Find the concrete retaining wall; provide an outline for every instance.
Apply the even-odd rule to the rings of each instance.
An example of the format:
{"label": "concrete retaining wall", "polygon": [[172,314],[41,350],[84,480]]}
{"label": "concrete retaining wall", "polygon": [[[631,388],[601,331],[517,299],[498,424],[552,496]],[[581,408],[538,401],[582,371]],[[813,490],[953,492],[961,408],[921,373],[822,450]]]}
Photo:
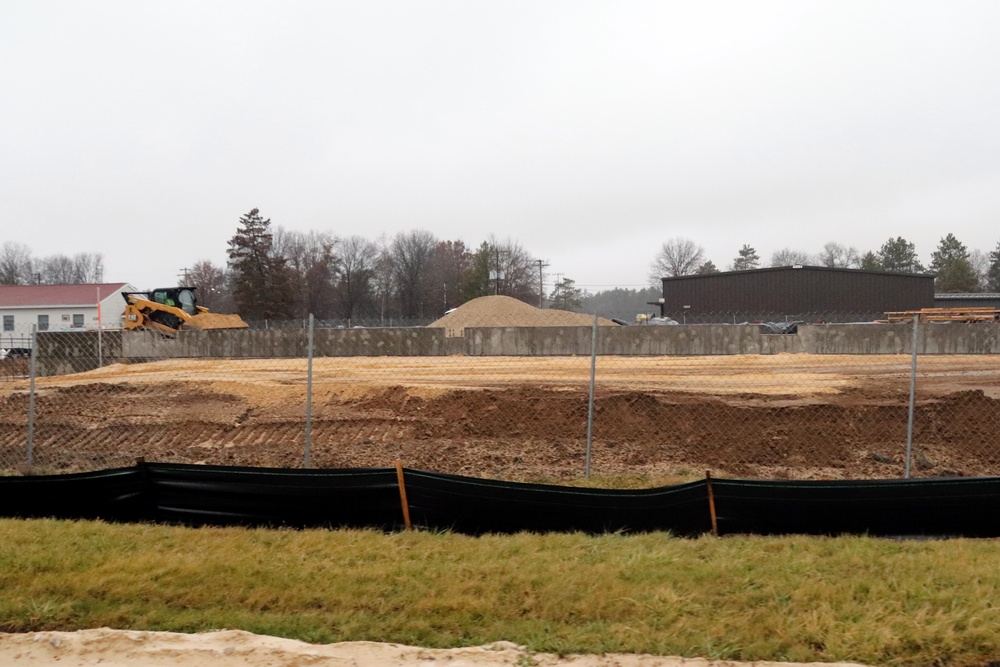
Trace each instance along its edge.
{"label": "concrete retaining wall", "polygon": [[[827,324],[799,326],[797,335],[763,334],[755,325],[719,325],[599,327],[597,353],[603,355],[713,355],[803,353],[830,354],[907,354],[911,352],[912,324]],[[590,355],[591,326],[577,327],[520,327],[466,328],[464,337],[446,337],[443,329],[399,328],[316,330],[313,337],[316,357],[353,356],[537,356]],[[299,330],[182,331],[174,340],[151,332],[103,332],[103,363],[128,362],[170,358],[301,358],[307,356],[307,332]],[[919,327],[918,354],[1000,354],[1000,323],[930,324]],[[38,337],[38,361],[40,375],[55,375],[85,371],[98,367],[97,332],[39,332]]]}
{"label": "concrete retaining wall", "polygon": [[[183,331],[172,339],[150,332],[128,332],[123,345],[123,356],[130,359],[149,358],[207,357],[212,358],[300,358],[308,356],[308,332],[303,330],[245,330]],[[370,329],[318,329],[314,331],[314,356],[436,356],[461,353],[464,339],[445,339],[444,329],[404,328],[374,328]]]}
{"label": "concrete retaining wall", "polygon": [[[793,335],[763,335],[758,326],[699,325],[684,326],[599,327],[597,353],[603,355],[693,355],[766,354],[801,351],[798,337]],[[590,355],[592,327],[511,327],[507,328],[465,328],[465,354],[472,356],[494,356],[498,355],[529,356]]]}

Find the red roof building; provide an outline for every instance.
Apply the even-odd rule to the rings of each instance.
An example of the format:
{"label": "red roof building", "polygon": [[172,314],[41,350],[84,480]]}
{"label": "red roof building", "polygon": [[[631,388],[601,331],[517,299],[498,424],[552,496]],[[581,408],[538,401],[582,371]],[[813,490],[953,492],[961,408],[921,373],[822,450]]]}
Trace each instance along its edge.
{"label": "red roof building", "polygon": [[122,291],[136,291],[129,283],[91,283],[87,284],[44,285],[0,285],[0,336],[28,335],[34,326],[40,331],[109,328],[120,328],[125,301],[121,295]]}

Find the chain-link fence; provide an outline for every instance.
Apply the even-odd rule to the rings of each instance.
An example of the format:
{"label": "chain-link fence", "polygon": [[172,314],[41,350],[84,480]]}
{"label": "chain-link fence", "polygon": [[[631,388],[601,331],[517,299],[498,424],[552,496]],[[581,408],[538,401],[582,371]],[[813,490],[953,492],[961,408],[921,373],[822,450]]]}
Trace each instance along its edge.
{"label": "chain-link fence", "polygon": [[1000,324],[808,324],[784,334],[756,325],[620,326],[592,316],[536,310],[515,327],[497,327],[498,313],[466,312],[424,328],[331,328],[308,324],[263,329],[180,332],[174,339],[149,332],[39,332],[0,363],[0,469],[4,474],[76,472],[131,464],[136,460],[253,466],[382,467],[400,458],[409,468],[518,480],[564,480],[585,475],[635,477],[636,484],[717,476],[780,479],[892,478],[906,476],[1000,475]]}

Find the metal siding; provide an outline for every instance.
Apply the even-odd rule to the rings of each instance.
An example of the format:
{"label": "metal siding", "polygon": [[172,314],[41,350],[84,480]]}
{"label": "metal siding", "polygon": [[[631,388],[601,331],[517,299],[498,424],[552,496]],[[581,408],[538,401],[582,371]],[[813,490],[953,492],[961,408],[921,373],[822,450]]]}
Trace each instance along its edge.
{"label": "metal siding", "polygon": [[[771,313],[780,314],[853,312],[877,314],[887,311],[916,309],[934,306],[933,276],[924,275],[884,273],[804,267],[800,269],[787,268],[663,279],[664,310],[668,314],[687,313],[698,316],[729,313]],[[682,309],[684,305],[691,305],[689,310]]]}

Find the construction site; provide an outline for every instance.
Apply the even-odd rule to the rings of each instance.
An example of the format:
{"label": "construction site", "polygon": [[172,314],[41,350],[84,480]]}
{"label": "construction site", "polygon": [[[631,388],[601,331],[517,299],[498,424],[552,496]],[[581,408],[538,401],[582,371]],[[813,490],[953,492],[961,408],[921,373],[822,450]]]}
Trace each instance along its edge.
{"label": "construction site", "polygon": [[[901,348],[897,354],[601,354],[594,357],[593,409],[590,405],[590,355],[373,355],[264,358],[178,358],[108,359],[92,370],[36,377],[32,401],[27,377],[0,383],[0,464],[7,472],[60,473],[130,465],[136,460],[275,467],[302,467],[307,440],[310,447],[309,465],[326,468],[381,467],[401,459],[409,468],[512,480],[568,480],[582,477],[589,432],[594,476],[633,477],[640,483],[691,479],[710,471],[719,476],[778,479],[857,479],[902,477],[909,434],[914,476],[1000,475],[1000,354],[921,354],[916,367],[912,428],[908,425],[912,356]],[[511,304],[500,297],[459,310],[430,326],[467,334],[490,323],[517,329],[570,329],[588,337],[594,317],[515,306],[521,316],[511,316]],[[699,336],[699,327],[634,327],[645,329]],[[975,330],[996,340],[996,324],[980,323]],[[29,416],[32,424],[30,459],[25,452]],[[609,334],[622,329],[612,324],[598,327]]]}

